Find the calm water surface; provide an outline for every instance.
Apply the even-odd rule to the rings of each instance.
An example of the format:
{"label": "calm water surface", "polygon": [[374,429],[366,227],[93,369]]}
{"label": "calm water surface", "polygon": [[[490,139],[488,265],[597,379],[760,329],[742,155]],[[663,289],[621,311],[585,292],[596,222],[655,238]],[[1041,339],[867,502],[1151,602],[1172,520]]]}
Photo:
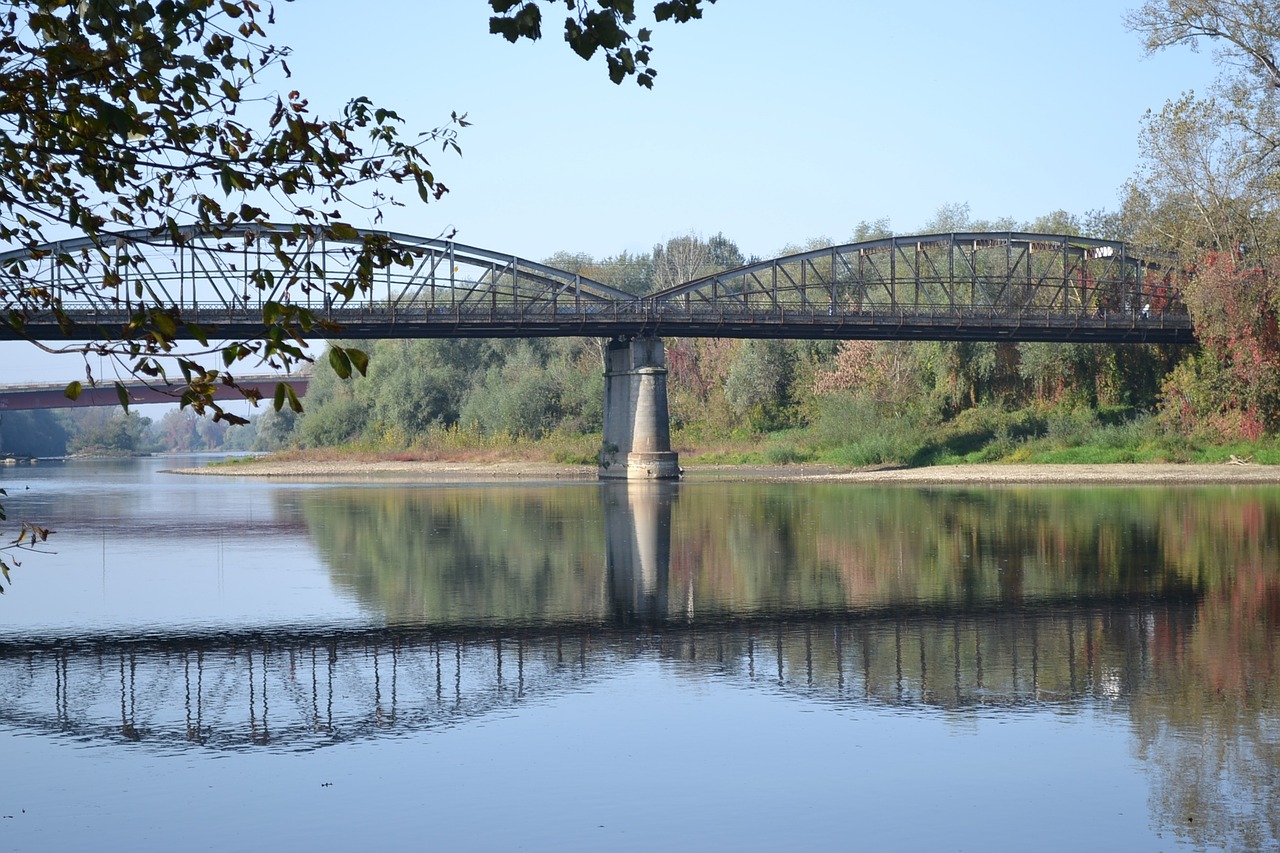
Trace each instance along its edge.
{"label": "calm water surface", "polygon": [[1278,850],[1280,833],[1280,488],[1057,488],[937,489],[759,484],[328,485],[182,477],[161,472],[190,460],[56,463],[0,469],[10,520],[32,519],[57,530],[51,555],[24,557],[0,606],[0,725],[0,850],[171,849],[453,849]]}

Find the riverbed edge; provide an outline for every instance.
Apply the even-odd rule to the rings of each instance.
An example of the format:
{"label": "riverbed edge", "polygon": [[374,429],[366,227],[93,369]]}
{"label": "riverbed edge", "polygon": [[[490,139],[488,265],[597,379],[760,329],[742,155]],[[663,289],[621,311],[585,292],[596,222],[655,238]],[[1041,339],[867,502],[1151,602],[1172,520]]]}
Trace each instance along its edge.
{"label": "riverbed edge", "polygon": [[[918,468],[890,467],[853,470],[817,465],[752,466],[687,466],[683,477],[688,482],[716,481],[831,482],[879,484],[959,485],[1080,484],[1154,485],[1163,484],[1257,484],[1280,485],[1280,466],[1233,464],[1116,463],[1112,464],[987,464],[935,466]],[[596,466],[511,462],[489,463],[462,463],[431,461],[276,461],[263,459],[193,468],[172,469],[168,473],[202,476],[268,478],[327,482],[367,481],[468,482],[596,481]]]}

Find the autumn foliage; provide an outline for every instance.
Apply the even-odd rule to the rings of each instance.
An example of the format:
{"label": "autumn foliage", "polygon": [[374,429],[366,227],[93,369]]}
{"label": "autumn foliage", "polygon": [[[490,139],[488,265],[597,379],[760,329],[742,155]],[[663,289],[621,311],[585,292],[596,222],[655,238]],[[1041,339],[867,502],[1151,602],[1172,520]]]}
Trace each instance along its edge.
{"label": "autumn foliage", "polygon": [[1253,440],[1280,427],[1280,325],[1277,317],[1280,295],[1277,285],[1275,258],[1256,261],[1228,252],[1207,252],[1201,257],[1185,287],[1185,299],[1192,314],[1201,351],[1170,374],[1164,385],[1163,416],[1184,433]]}

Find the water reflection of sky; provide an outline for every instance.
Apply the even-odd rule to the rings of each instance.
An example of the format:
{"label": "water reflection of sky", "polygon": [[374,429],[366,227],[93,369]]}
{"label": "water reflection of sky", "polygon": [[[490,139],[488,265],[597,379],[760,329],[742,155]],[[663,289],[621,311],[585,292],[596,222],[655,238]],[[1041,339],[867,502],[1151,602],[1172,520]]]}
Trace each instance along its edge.
{"label": "water reflection of sky", "polygon": [[295,519],[282,518],[274,496],[279,487],[262,481],[236,480],[234,485],[160,473],[161,469],[189,463],[180,457],[116,462],[74,461],[4,469],[0,485],[9,491],[7,506],[10,519],[35,521],[56,531],[48,543],[49,555],[19,554],[10,596],[15,606],[4,609],[1,631],[36,635],[151,632],[324,624],[367,623],[373,616],[332,585],[327,566],[319,560],[306,526]]}

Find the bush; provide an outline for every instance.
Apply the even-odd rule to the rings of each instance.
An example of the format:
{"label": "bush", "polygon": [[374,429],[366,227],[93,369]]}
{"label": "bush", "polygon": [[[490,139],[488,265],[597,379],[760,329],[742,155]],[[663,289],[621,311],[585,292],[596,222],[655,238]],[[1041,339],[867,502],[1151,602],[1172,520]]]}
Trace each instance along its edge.
{"label": "bush", "polygon": [[309,447],[334,446],[353,440],[359,436],[365,428],[368,416],[367,409],[363,404],[353,399],[334,399],[326,405],[309,411],[301,417],[298,428],[303,445]]}

